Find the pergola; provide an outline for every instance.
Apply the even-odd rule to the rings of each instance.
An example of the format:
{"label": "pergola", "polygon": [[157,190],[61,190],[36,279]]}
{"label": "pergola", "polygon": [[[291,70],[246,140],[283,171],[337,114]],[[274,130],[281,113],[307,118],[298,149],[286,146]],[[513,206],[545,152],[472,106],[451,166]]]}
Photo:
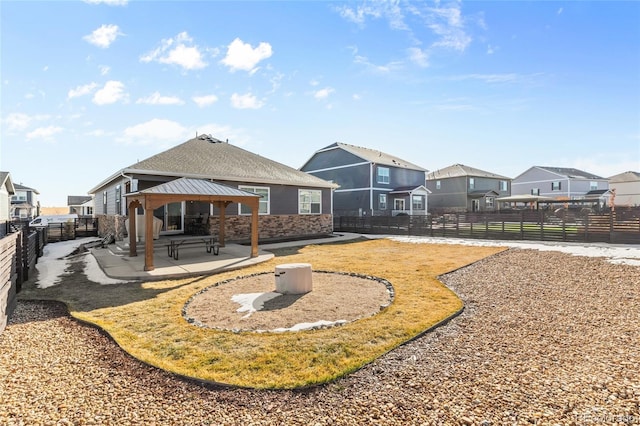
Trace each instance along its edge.
{"label": "pergola", "polygon": [[259,195],[203,179],[179,178],[147,189],[131,193],[125,195],[128,207],[129,227],[129,257],[137,256],[136,229],[135,210],[139,207],[144,208],[145,238],[145,271],[154,271],[153,258],[154,253],[153,234],[153,226],[154,210],[168,203],[187,201],[209,202],[219,208],[220,214],[218,239],[221,245],[224,246],[225,234],[225,209],[232,202],[240,203],[251,208],[252,213],[251,228],[251,257],[258,257],[258,221]]}

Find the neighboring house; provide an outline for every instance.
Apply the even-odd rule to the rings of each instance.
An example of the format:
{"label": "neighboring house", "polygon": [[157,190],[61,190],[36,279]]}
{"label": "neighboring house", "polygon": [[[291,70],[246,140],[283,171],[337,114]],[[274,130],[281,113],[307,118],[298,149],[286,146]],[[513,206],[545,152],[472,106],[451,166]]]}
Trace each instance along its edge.
{"label": "neighboring house", "polygon": [[10,203],[11,198],[15,193],[15,189],[9,172],[4,172],[0,171],[0,223],[6,222],[11,220],[11,207],[10,209],[11,201]]}
{"label": "neighboring house", "polygon": [[93,216],[94,208],[94,201],[93,197],[89,196],[68,196],[67,204],[69,209],[68,214],[77,214],[81,217],[88,217]]}
{"label": "neighboring house", "polygon": [[609,188],[611,191],[615,190],[615,198],[612,203],[618,206],[640,206],[640,173],[631,171],[629,171],[609,177]]}
{"label": "neighboring house", "polygon": [[497,198],[511,195],[511,179],[507,177],[460,164],[456,164],[431,172],[427,174],[426,186],[431,192],[430,197],[430,212],[470,212],[493,211],[499,210]]}
{"label": "neighboring house", "polygon": [[[100,221],[100,233],[113,232],[116,238],[122,238],[124,231],[123,221],[128,213],[124,194],[142,191],[182,177],[207,180],[260,195],[259,210],[259,238],[275,238],[330,234],[333,230],[333,220],[331,212],[333,184],[272,160],[268,159],[207,135],[202,135],[117,171],[89,191],[95,198],[94,216],[106,219]],[[154,216],[162,221],[160,235],[184,233],[193,221],[206,223],[209,231],[218,230],[220,211],[209,202],[184,201],[166,204],[154,211]],[[239,203],[229,203],[224,211],[225,234],[228,239],[247,239],[250,233],[251,209]],[[102,224],[110,224],[113,229],[104,229]],[[143,214],[141,207],[137,213]]]}
{"label": "neighboring house", "polygon": [[580,170],[573,168],[533,166],[512,180],[512,194],[527,194],[551,197],[559,201],[576,201],[575,205],[583,205],[587,203],[598,203],[601,207],[607,204],[610,196],[608,179]]}
{"label": "neighboring house", "polygon": [[20,184],[14,184],[15,193],[11,198],[11,216],[12,220],[17,220],[24,221],[31,220],[40,215],[40,204],[38,198],[39,192],[35,189],[24,186]]}
{"label": "neighboring house", "polygon": [[337,142],[315,152],[312,157],[299,169],[320,178],[339,185],[334,194],[333,212],[335,216],[390,215],[404,214],[417,215],[427,215],[428,191],[424,185],[426,169],[394,156],[380,151]]}

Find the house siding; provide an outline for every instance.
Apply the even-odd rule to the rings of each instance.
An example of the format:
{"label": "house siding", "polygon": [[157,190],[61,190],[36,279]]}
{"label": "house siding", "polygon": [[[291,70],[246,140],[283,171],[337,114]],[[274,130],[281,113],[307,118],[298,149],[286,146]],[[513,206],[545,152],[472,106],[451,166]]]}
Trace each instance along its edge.
{"label": "house siding", "polygon": [[635,182],[623,182],[611,183],[610,186],[611,189],[615,189],[615,198],[614,202],[616,206],[640,206],[640,180]]}
{"label": "house siding", "polygon": [[[610,188],[607,179],[571,178],[539,168],[532,168],[514,179],[512,182],[512,191],[513,195],[530,194],[533,189],[539,189],[539,195],[551,197],[559,199],[579,199],[592,189],[590,186],[592,182],[597,182],[597,190],[606,190]],[[560,182],[560,190],[555,190],[551,189],[553,182]]]}

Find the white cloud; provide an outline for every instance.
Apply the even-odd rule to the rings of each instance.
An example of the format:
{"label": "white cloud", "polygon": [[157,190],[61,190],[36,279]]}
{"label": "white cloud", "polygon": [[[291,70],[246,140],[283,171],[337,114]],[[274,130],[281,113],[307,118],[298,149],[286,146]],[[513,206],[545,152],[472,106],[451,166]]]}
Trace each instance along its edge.
{"label": "white cloud", "polygon": [[96,92],[93,98],[93,102],[98,105],[112,104],[119,101],[127,101],[128,95],[124,91],[124,85],[122,82],[116,81],[111,80],[106,83],[104,87]]}
{"label": "white cloud", "polygon": [[357,49],[353,49],[354,53],[354,63],[365,66],[369,71],[379,74],[388,74],[402,67],[402,63],[395,61],[382,65],[372,64],[367,57],[357,54]]}
{"label": "white cloud", "polygon": [[315,91],[313,95],[315,99],[319,100],[323,100],[329,98],[330,94],[334,92],[334,89],[330,87],[327,87],[322,89]]}
{"label": "white cloud", "polygon": [[142,56],[140,60],[146,63],[156,61],[160,63],[177,65],[187,70],[192,70],[205,68],[208,64],[203,59],[202,49],[196,45],[193,45],[193,40],[186,31],[178,34],[175,38],[163,39],[160,46],[154,50]]}
{"label": "white cloud", "polygon": [[221,62],[225,65],[229,67],[232,72],[238,70],[250,71],[255,72],[255,67],[259,62],[272,56],[272,48],[270,44],[262,41],[256,48],[252,48],[250,44],[242,42],[238,37],[229,44],[226,56]]}
{"label": "white cloud", "polygon": [[409,57],[412,62],[423,68],[429,67],[429,62],[428,60],[429,56],[426,51],[419,48],[408,48]]}
{"label": "white cloud", "polygon": [[234,108],[241,109],[259,109],[264,105],[262,101],[258,100],[255,96],[249,93],[242,95],[235,93],[231,97],[231,103]]}
{"label": "white cloud", "polygon": [[198,107],[202,108],[213,104],[218,101],[218,97],[216,95],[210,94],[212,95],[196,96],[192,97],[192,100],[196,103]]}
{"label": "white cloud", "polygon": [[97,83],[93,82],[92,83],[84,85],[78,86],[74,89],[70,89],[68,93],[68,99],[72,99],[73,98],[82,96],[87,95],[91,93],[99,86]]}
{"label": "white cloud", "polygon": [[514,73],[506,73],[504,74],[471,74],[455,76],[450,77],[449,80],[457,81],[470,80],[478,80],[483,81],[486,83],[509,83],[524,79],[522,78],[524,77]]}
{"label": "white cloud", "polygon": [[165,96],[161,96],[159,92],[156,92],[145,98],[141,98],[136,101],[136,104],[161,105],[183,105],[184,101],[177,97]]}
{"label": "white cloud", "polygon": [[100,4],[102,3],[111,6],[122,6],[127,5],[128,1],[129,0],[83,0],[87,3],[92,4]]}
{"label": "white cloud", "polygon": [[106,76],[109,72],[110,71],[110,67],[105,65],[103,65],[99,67],[100,71],[100,73],[102,76]]}
{"label": "white cloud", "polygon": [[49,68],[48,65],[43,67],[43,71],[46,71],[44,72],[48,71]]}
{"label": "white cloud", "polygon": [[467,35],[464,29],[464,21],[461,12],[460,7],[452,7],[445,8],[430,8],[429,22],[428,26],[440,39],[432,44],[433,47],[441,47],[460,51],[464,51],[472,41],[471,37]]}
{"label": "white cloud", "polygon": [[52,136],[64,130],[63,128],[56,126],[49,126],[47,127],[37,128],[31,132],[27,133],[26,138],[27,140],[36,139],[43,139],[47,140],[52,138]]}
{"label": "white cloud", "polygon": [[83,37],[84,40],[92,44],[102,48],[108,48],[116,39],[120,35],[122,35],[117,25],[112,24],[110,25],[103,25],[94,31],[89,35]]}
{"label": "white cloud", "polygon": [[50,115],[38,115],[30,116],[26,114],[22,113],[11,113],[3,120],[7,126],[7,130],[12,132],[24,130],[28,128],[30,124],[36,121],[41,121],[50,119]]}
{"label": "white cloud", "polygon": [[117,139],[120,142],[131,144],[133,143],[137,144],[146,145],[154,144],[158,142],[172,142],[185,140],[188,136],[190,131],[178,123],[174,121],[163,119],[153,119],[146,122],[126,128],[123,133],[123,137]]}

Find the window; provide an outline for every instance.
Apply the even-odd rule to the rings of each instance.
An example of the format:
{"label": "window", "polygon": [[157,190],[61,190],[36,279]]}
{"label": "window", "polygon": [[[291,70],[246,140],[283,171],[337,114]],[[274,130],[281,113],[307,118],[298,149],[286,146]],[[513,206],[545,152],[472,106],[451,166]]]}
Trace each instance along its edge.
{"label": "window", "polygon": [[469,178],[469,189],[475,189],[475,178]]}
{"label": "window", "polygon": [[107,214],[107,191],[103,191],[103,214]]}
{"label": "window", "polygon": [[591,182],[590,183],[590,190],[597,190],[598,188],[598,182],[593,181]]}
{"label": "window", "polygon": [[383,167],[378,167],[377,170],[377,183],[383,183],[387,184],[390,182],[389,173],[389,168]]}
{"label": "window", "polygon": [[494,206],[494,197],[486,197],[486,207],[489,208],[493,208]]}
{"label": "window", "polygon": [[379,202],[378,206],[380,210],[386,210],[387,208],[387,194],[379,194]]}
{"label": "window", "polygon": [[394,209],[404,211],[405,209],[405,200],[400,198],[396,198],[398,199],[394,199]]}
{"label": "window", "polygon": [[[258,210],[258,214],[264,215],[269,214],[270,210],[269,208],[270,204],[270,189],[267,187],[261,187],[239,186],[239,189],[250,192],[260,195]],[[239,204],[239,214],[244,215],[248,215],[252,213],[250,207],[243,204]]]}
{"label": "window", "polygon": [[422,210],[423,208],[423,197],[419,195],[413,195],[412,198],[412,208],[416,210]]}
{"label": "window", "polygon": [[116,214],[122,214],[121,207],[121,185],[117,185],[115,191],[115,198]]}
{"label": "window", "polygon": [[551,183],[551,190],[554,191],[560,191],[561,189],[561,182],[559,181],[555,181]]}
{"label": "window", "polygon": [[531,191],[531,195],[536,195],[536,196],[540,195],[540,189],[538,188],[532,188]]}
{"label": "window", "polygon": [[86,215],[92,215],[93,213],[93,208],[91,207],[86,207]]}
{"label": "window", "polygon": [[436,182],[436,189],[439,189],[437,190],[441,189],[441,182],[442,181],[438,180]]}
{"label": "window", "polygon": [[321,190],[306,190],[300,189],[298,193],[299,195],[299,214],[321,214]]}
{"label": "window", "polygon": [[502,191],[507,191],[508,189],[508,185],[507,181],[501,180],[499,184],[499,190]]}
{"label": "window", "polygon": [[27,201],[27,193],[25,192],[16,192],[16,194],[11,197],[11,201],[14,202],[18,201],[19,202],[23,202]]}

